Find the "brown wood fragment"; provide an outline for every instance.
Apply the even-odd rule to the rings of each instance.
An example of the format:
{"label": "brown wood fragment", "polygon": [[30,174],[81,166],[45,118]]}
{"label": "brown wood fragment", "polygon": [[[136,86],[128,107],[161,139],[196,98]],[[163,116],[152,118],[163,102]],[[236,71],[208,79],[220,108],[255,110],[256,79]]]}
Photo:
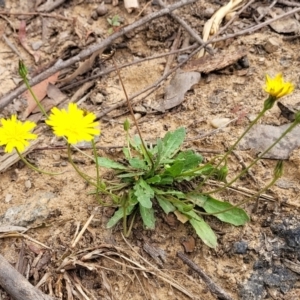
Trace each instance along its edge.
{"label": "brown wood fragment", "polygon": [[44,294],[39,290],[30,284],[15,268],[8,263],[2,255],[0,255],[0,285],[13,299],[20,300],[20,299],[25,300],[53,300],[54,298]]}
{"label": "brown wood fragment", "polygon": [[223,53],[214,55],[215,56],[205,56],[195,60],[192,60],[186,64],[186,66],[182,69],[185,71],[194,71],[201,72],[206,74],[216,70],[220,70],[228,66],[233,64],[243,57],[247,55],[247,50],[243,48],[236,51]]}
{"label": "brown wood fragment", "polygon": [[165,251],[159,248],[157,248],[147,243],[144,243],[143,248],[143,250],[149,254],[156,262],[158,265],[162,267],[164,262],[166,261],[166,256]]}

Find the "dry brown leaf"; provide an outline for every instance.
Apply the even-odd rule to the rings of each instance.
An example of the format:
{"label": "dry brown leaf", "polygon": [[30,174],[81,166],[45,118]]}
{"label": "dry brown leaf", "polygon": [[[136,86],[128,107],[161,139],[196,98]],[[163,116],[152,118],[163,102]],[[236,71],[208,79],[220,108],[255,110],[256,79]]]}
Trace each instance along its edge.
{"label": "dry brown leaf", "polygon": [[[57,106],[63,102],[67,99],[67,95],[66,95],[60,91],[60,89],[55,85],[51,83],[49,83],[47,89],[47,96],[49,97],[44,98],[43,102],[43,106],[46,112],[48,112],[52,107]],[[39,108],[37,106],[32,112],[32,113],[36,113],[40,112]]]}
{"label": "dry brown leaf", "polygon": [[192,253],[194,251],[195,247],[195,240],[192,236],[188,236],[182,243],[182,244],[184,248],[186,253]]}
{"label": "dry brown leaf", "polygon": [[181,213],[177,210],[175,211],[174,212],[174,213],[179,221],[184,224],[189,220],[189,218],[183,214]]}
{"label": "dry brown leaf", "polygon": [[79,63],[79,67],[69,76],[60,81],[61,82],[65,84],[70,82],[78,76],[83,74],[89,71],[92,67],[97,56],[100,55],[103,51],[103,49],[100,49],[92,54],[91,57],[82,62]]}
{"label": "dry brown leaf", "polygon": [[[47,95],[47,91],[49,83],[55,84],[58,78],[59,74],[59,72],[57,72],[45,80],[36,85],[32,87],[32,89],[36,97],[39,101],[42,101],[45,97]],[[23,118],[26,119],[36,107],[37,105],[35,101],[28,90],[23,93],[23,95],[26,99],[28,105],[25,111],[24,110]]]}

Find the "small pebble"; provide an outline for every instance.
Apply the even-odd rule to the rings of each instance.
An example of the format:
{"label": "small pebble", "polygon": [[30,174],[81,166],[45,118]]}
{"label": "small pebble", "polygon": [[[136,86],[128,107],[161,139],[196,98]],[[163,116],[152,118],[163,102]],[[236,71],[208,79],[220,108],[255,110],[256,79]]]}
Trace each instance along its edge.
{"label": "small pebble", "polygon": [[238,241],[240,242],[235,242],[233,245],[233,252],[237,254],[246,254],[248,247],[248,246],[247,242],[243,241]]}
{"label": "small pebble", "polygon": [[100,16],[104,16],[106,13],[107,15],[108,9],[103,1],[96,9],[96,11],[99,17]]}
{"label": "small pebble", "polygon": [[96,20],[98,19],[98,15],[97,11],[93,11],[91,15],[91,19]]}
{"label": "small pebble", "polygon": [[105,96],[101,93],[95,93],[97,94],[92,94],[90,98],[90,99],[93,103],[94,104],[99,104],[103,103],[104,99],[105,101]]}
{"label": "small pebble", "polygon": [[268,53],[272,53],[278,50],[280,46],[280,40],[275,37],[270,37],[272,38],[269,38],[264,46],[265,51]]}
{"label": "small pebble", "polygon": [[53,154],[52,156],[55,161],[59,161],[61,158],[59,154]]}
{"label": "small pebble", "polygon": [[29,189],[32,187],[32,184],[30,180],[26,180],[25,182],[25,186],[28,190]]}
{"label": "small pebble", "polygon": [[37,42],[33,42],[31,45],[32,49],[35,51],[39,49],[43,44],[43,41],[35,41]]}
{"label": "small pebble", "polygon": [[5,203],[9,203],[12,199],[13,195],[11,194],[7,194],[5,197]]}
{"label": "small pebble", "polygon": [[187,59],[188,57],[188,55],[186,54],[181,54],[183,55],[179,55],[177,59],[178,63],[180,63]]}
{"label": "small pebble", "polygon": [[210,122],[211,125],[215,128],[219,128],[225,126],[229,121],[230,123],[230,119],[228,118],[214,118],[216,119],[212,119]]}

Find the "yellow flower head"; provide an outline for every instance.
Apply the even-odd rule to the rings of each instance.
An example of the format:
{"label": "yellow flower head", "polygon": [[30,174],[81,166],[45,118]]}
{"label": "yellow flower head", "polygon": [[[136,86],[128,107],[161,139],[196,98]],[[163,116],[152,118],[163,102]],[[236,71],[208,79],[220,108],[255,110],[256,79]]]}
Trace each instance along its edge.
{"label": "yellow flower head", "polygon": [[274,79],[269,77],[271,76],[267,75],[266,76],[266,85],[264,89],[269,95],[274,97],[277,99],[289,94],[294,90],[294,86],[292,83],[288,82],[284,82],[283,78],[281,73],[277,74]]}
{"label": "yellow flower head", "polygon": [[36,124],[30,121],[22,122],[17,119],[16,115],[12,115],[10,119],[1,119],[0,121],[2,125],[0,128],[0,146],[6,145],[5,152],[10,153],[15,147],[21,153],[29,144],[28,140],[35,140],[37,137],[37,135],[30,132],[36,125]]}
{"label": "yellow flower head", "polygon": [[63,109],[59,110],[58,108],[54,107],[51,111],[49,118],[46,122],[49,125],[53,127],[54,134],[60,137],[65,136],[68,140],[68,144],[75,144],[82,141],[91,141],[95,136],[100,134],[99,123],[94,121],[96,118],[95,114],[91,113],[86,113],[82,110],[78,108],[76,104],[70,103],[67,110]]}

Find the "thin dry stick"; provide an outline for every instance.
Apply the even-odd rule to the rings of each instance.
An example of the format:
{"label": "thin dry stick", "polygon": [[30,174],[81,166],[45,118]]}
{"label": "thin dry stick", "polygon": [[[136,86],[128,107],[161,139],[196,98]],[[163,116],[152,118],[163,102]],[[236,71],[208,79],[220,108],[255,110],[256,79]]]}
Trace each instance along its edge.
{"label": "thin dry stick", "polygon": [[[65,61],[60,60],[53,66],[30,80],[29,83],[31,86],[35,85],[48,78],[52,75],[61,70],[68,67],[89,57],[95,52],[107,47],[116,39],[149,22],[164,15],[169,14],[170,12],[183,6],[194,2],[197,0],[181,0],[172,5],[153,13],[148,15],[129,25],[120,29],[120,30],[99,43],[94,44],[90,46],[86,49],[82,51],[77,55]],[[2,109],[14,99],[26,90],[26,86],[24,84],[12,91],[7,94],[0,99],[0,110]]]}
{"label": "thin dry stick", "polygon": [[50,14],[38,12],[16,12],[0,11],[0,15],[6,15],[11,16],[9,15],[21,16],[25,15],[26,16],[33,16],[37,15],[40,16],[54,18],[69,21],[74,21],[74,19],[72,18],[65,17],[61,15],[55,14]]}
{"label": "thin dry stick", "polygon": [[[136,60],[133,61],[119,66],[118,68],[121,69],[147,61],[153,60],[171,55],[176,54],[194,49],[198,46],[196,42],[194,45],[181,49],[179,49],[175,51],[171,51],[167,53],[164,53]],[[111,67],[94,75],[88,77],[84,79],[76,81],[76,82],[65,86],[59,89],[63,91],[71,89],[77,86],[86,82],[90,82],[92,80],[108,74],[117,70],[116,69],[115,67]]]}
{"label": "thin dry stick", "polygon": [[[191,56],[192,56],[204,47],[205,46],[201,45],[196,50],[191,53],[191,55],[176,67],[164,76],[163,76],[157,81],[153,84],[140,91],[128,98],[131,100],[144,93],[149,90],[153,90],[145,96],[143,98],[133,102],[132,105],[134,105],[142,101],[151,94],[154,90],[158,88],[160,83],[163,81],[174,72],[188,61]],[[295,9],[290,11],[275,18],[266,21],[258,25],[252,27],[233,34],[211,40],[205,43],[205,45],[209,44],[212,42],[217,42],[232,38],[238,36],[248,33],[250,33],[260,29],[265,26],[277,20],[299,11],[300,11],[300,7],[299,9]],[[108,113],[114,110],[123,106],[126,104],[126,101],[120,101],[120,102],[101,112],[97,113],[97,118],[100,118],[104,116]],[[1,109],[1,105],[0,103],[0,107]]]}
{"label": "thin dry stick", "polygon": [[[171,11],[170,16],[174,19],[190,34],[200,45],[204,45],[205,50],[210,54],[213,55],[214,53],[213,49],[208,45],[205,45],[205,43],[197,33],[194,29],[193,29],[183,20],[175,14],[172,12]],[[162,0],[158,0],[158,4],[163,8],[167,7],[166,6],[163,2]]]}
{"label": "thin dry stick", "polygon": [[283,4],[289,6],[296,7],[294,6],[299,7],[300,7],[300,3],[298,2],[289,1],[285,0],[278,0],[277,2],[281,4]]}
{"label": "thin dry stick", "polygon": [[[53,1],[51,0],[52,3],[49,2],[51,1],[46,1],[48,2],[44,4],[37,8],[38,11],[44,11],[49,12],[53,10],[58,7],[66,1],[67,0],[59,0]],[[45,8],[42,7],[44,6]]]}
{"label": "thin dry stick", "polygon": [[193,270],[198,273],[202,280],[204,281],[211,292],[212,293],[217,296],[218,299],[227,300],[233,300],[233,298],[229,295],[220,287],[214,283],[210,277],[206,275],[204,271],[187,257],[187,256],[180,252],[177,252],[177,256],[186,264]]}
{"label": "thin dry stick", "polygon": [[[173,51],[179,48],[181,40],[181,28],[179,28],[176,34],[176,36],[173,42],[172,46],[171,51]],[[163,75],[165,75],[169,71],[171,66],[173,63],[175,55],[173,54],[168,56],[164,71]]]}
{"label": "thin dry stick", "polygon": [[254,16],[253,16],[256,22],[258,23],[262,20],[261,19],[265,17],[265,15],[267,15],[270,10],[277,2],[277,0],[274,0],[268,8],[266,12],[262,14],[257,18]]}
{"label": "thin dry stick", "polygon": [[87,228],[94,217],[94,215],[92,214],[87,221],[80,232],[79,233],[75,240],[71,246],[73,248],[74,248],[80,239]]}
{"label": "thin dry stick", "polygon": [[[163,272],[154,265],[153,265],[137,252],[131,245],[124,236],[122,233],[122,237],[125,242],[136,255],[137,255],[147,264],[155,271],[162,274],[163,275],[155,274],[155,272],[148,270],[144,267],[137,263],[134,264],[137,265],[141,267],[142,268],[140,269],[145,268],[145,272],[146,271],[169,283],[174,287],[186,295],[193,299],[196,298],[187,291],[187,290],[182,287],[172,278]],[[128,259],[127,259],[127,260],[131,261]]]}
{"label": "thin dry stick", "polygon": [[2,38],[9,48],[11,48],[12,51],[21,59],[22,59],[22,56],[18,50],[9,40],[4,33],[2,36]]}
{"label": "thin dry stick", "polygon": [[[202,46],[200,46],[197,48],[185,59],[174,68],[164,75],[158,80],[153,84],[138,92],[129,97],[129,100],[133,100],[133,99],[150,90],[150,92],[143,97],[132,102],[131,105],[135,105],[140,102],[147,98],[154,90],[158,89],[161,83],[169,76],[186,63],[190,58],[191,57],[200,50]],[[124,101],[120,101],[116,104],[97,114],[96,113],[97,118],[100,118],[104,116],[113,110],[123,106],[123,105],[127,103],[126,100],[122,100]]]}

